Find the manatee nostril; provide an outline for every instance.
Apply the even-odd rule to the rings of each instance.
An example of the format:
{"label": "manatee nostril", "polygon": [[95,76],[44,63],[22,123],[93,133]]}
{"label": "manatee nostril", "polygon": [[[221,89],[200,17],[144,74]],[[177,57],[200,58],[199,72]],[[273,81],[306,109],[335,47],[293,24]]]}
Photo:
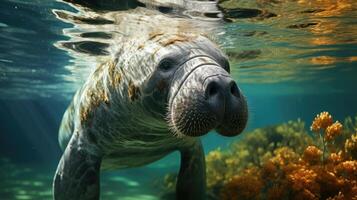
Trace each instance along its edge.
{"label": "manatee nostril", "polygon": [[237,97],[241,96],[240,95],[240,93],[236,83],[233,81],[231,83],[230,90],[231,94]]}
{"label": "manatee nostril", "polygon": [[213,96],[219,92],[219,88],[218,84],[214,81],[212,81],[212,83],[211,81],[207,87],[206,91],[208,96],[209,97]]}

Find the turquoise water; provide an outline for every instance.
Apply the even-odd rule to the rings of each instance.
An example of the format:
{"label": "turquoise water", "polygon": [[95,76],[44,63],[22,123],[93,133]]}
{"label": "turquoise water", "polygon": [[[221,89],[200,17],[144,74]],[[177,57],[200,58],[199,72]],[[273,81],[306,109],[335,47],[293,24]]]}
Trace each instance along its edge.
{"label": "turquoise water", "polygon": [[[357,3],[352,0],[333,1],[327,0],[313,1],[233,1],[229,8],[246,8],[238,10],[231,9],[225,12],[225,20],[218,20],[209,28],[217,42],[230,57],[232,73],[247,98],[250,109],[250,118],[247,130],[300,118],[309,123],[318,112],[328,110],[337,120],[357,113]],[[81,29],[56,17],[55,11],[77,13],[79,8],[59,1],[34,1],[4,0],[0,5],[0,169],[0,199],[50,199],[52,178],[61,153],[57,140],[57,133],[61,118],[75,91],[83,82],[98,57],[102,56],[102,46],[108,38],[102,34],[82,45],[73,45],[73,52],[60,47],[60,43],[72,41],[75,36],[91,31],[105,33],[102,29]],[[104,172],[101,182],[102,199],[157,199],[162,193],[162,180],[165,174],[177,171],[179,162],[178,155],[174,154],[161,161],[145,167],[122,171]],[[206,152],[219,147],[225,148],[231,141],[239,138],[224,138],[212,132],[203,137],[204,147]],[[166,14],[184,17],[193,17],[199,23],[204,23],[205,18],[199,19],[191,12],[175,11]],[[82,57],[75,52],[90,51]],[[108,12],[107,8],[96,12]]]}

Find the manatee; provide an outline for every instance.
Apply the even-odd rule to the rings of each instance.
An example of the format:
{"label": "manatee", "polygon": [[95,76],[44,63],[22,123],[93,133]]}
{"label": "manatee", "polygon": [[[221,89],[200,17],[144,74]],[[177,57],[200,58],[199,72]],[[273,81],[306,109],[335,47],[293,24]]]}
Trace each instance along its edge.
{"label": "manatee", "polygon": [[[180,151],[181,161],[177,180],[176,199],[205,199],[206,177],[204,150],[199,137],[213,130],[224,136],[235,136],[242,132],[246,125],[248,117],[248,112],[246,100],[236,82],[231,76],[228,58],[216,43],[209,37],[204,28],[197,28],[197,23],[189,19],[170,17],[159,12],[139,8],[124,12],[112,12],[101,14],[90,13],[91,18],[100,17],[112,23],[108,24],[95,24],[96,28],[107,30],[120,34],[110,37],[105,59],[98,59],[98,64],[75,94],[63,117],[59,132],[59,142],[63,152],[56,171],[53,186],[55,200],[97,200],[100,196],[100,171],[129,168],[145,165],[154,162],[175,151]],[[77,27],[90,29],[83,19],[69,13],[57,13],[57,17],[77,22]]]}

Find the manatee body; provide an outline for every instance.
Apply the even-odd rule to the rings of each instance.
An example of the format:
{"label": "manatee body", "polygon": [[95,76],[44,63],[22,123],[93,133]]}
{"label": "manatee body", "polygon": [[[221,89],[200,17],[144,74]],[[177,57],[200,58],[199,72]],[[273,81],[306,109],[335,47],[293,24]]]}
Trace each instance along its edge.
{"label": "manatee body", "polygon": [[237,85],[230,75],[229,62],[218,46],[192,25],[189,20],[172,18],[158,13],[137,9],[126,13],[110,13],[110,18],[115,22],[115,28],[124,33],[119,37],[113,38],[106,61],[100,63],[77,92],[65,113],[60,127],[59,138],[60,145],[64,152],[58,166],[54,180],[54,199],[64,200],[99,199],[99,187],[100,169],[117,169],[141,166],[158,160],[174,151],[181,151],[181,164],[177,182],[176,195],[178,199],[205,199],[205,163],[204,154],[199,137],[214,129],[223,136],[234,136],[242,132],[246,124],[248,116],[246,101]]}

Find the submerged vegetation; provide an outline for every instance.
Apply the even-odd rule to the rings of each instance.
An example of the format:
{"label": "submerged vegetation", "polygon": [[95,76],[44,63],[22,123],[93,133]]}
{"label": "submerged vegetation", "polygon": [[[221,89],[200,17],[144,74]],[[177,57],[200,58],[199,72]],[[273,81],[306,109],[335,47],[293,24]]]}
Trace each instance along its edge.
{"label": "submerged vegetation", "polygon": [[[306,131],[304,122],[300,120],[290,121],[279,125],[256,129],[243,135],[241,139],[231,144],[230,148],[225,150],[219,149],[209,152],[206,157],[208,194],[209,199],[235,200],[274,199],[314,200],[319,199],[337,200],[342,199],[357,199],[357,115],[354,119],[347,117],[342,125],[339,121],[334,122],[332,117],[328,112],[323,112],[314,119],[310,128],[312,133]],[[166,176],[165,183],[169,190],[174,190],[174,184],[175,178],[171,176]]]}

